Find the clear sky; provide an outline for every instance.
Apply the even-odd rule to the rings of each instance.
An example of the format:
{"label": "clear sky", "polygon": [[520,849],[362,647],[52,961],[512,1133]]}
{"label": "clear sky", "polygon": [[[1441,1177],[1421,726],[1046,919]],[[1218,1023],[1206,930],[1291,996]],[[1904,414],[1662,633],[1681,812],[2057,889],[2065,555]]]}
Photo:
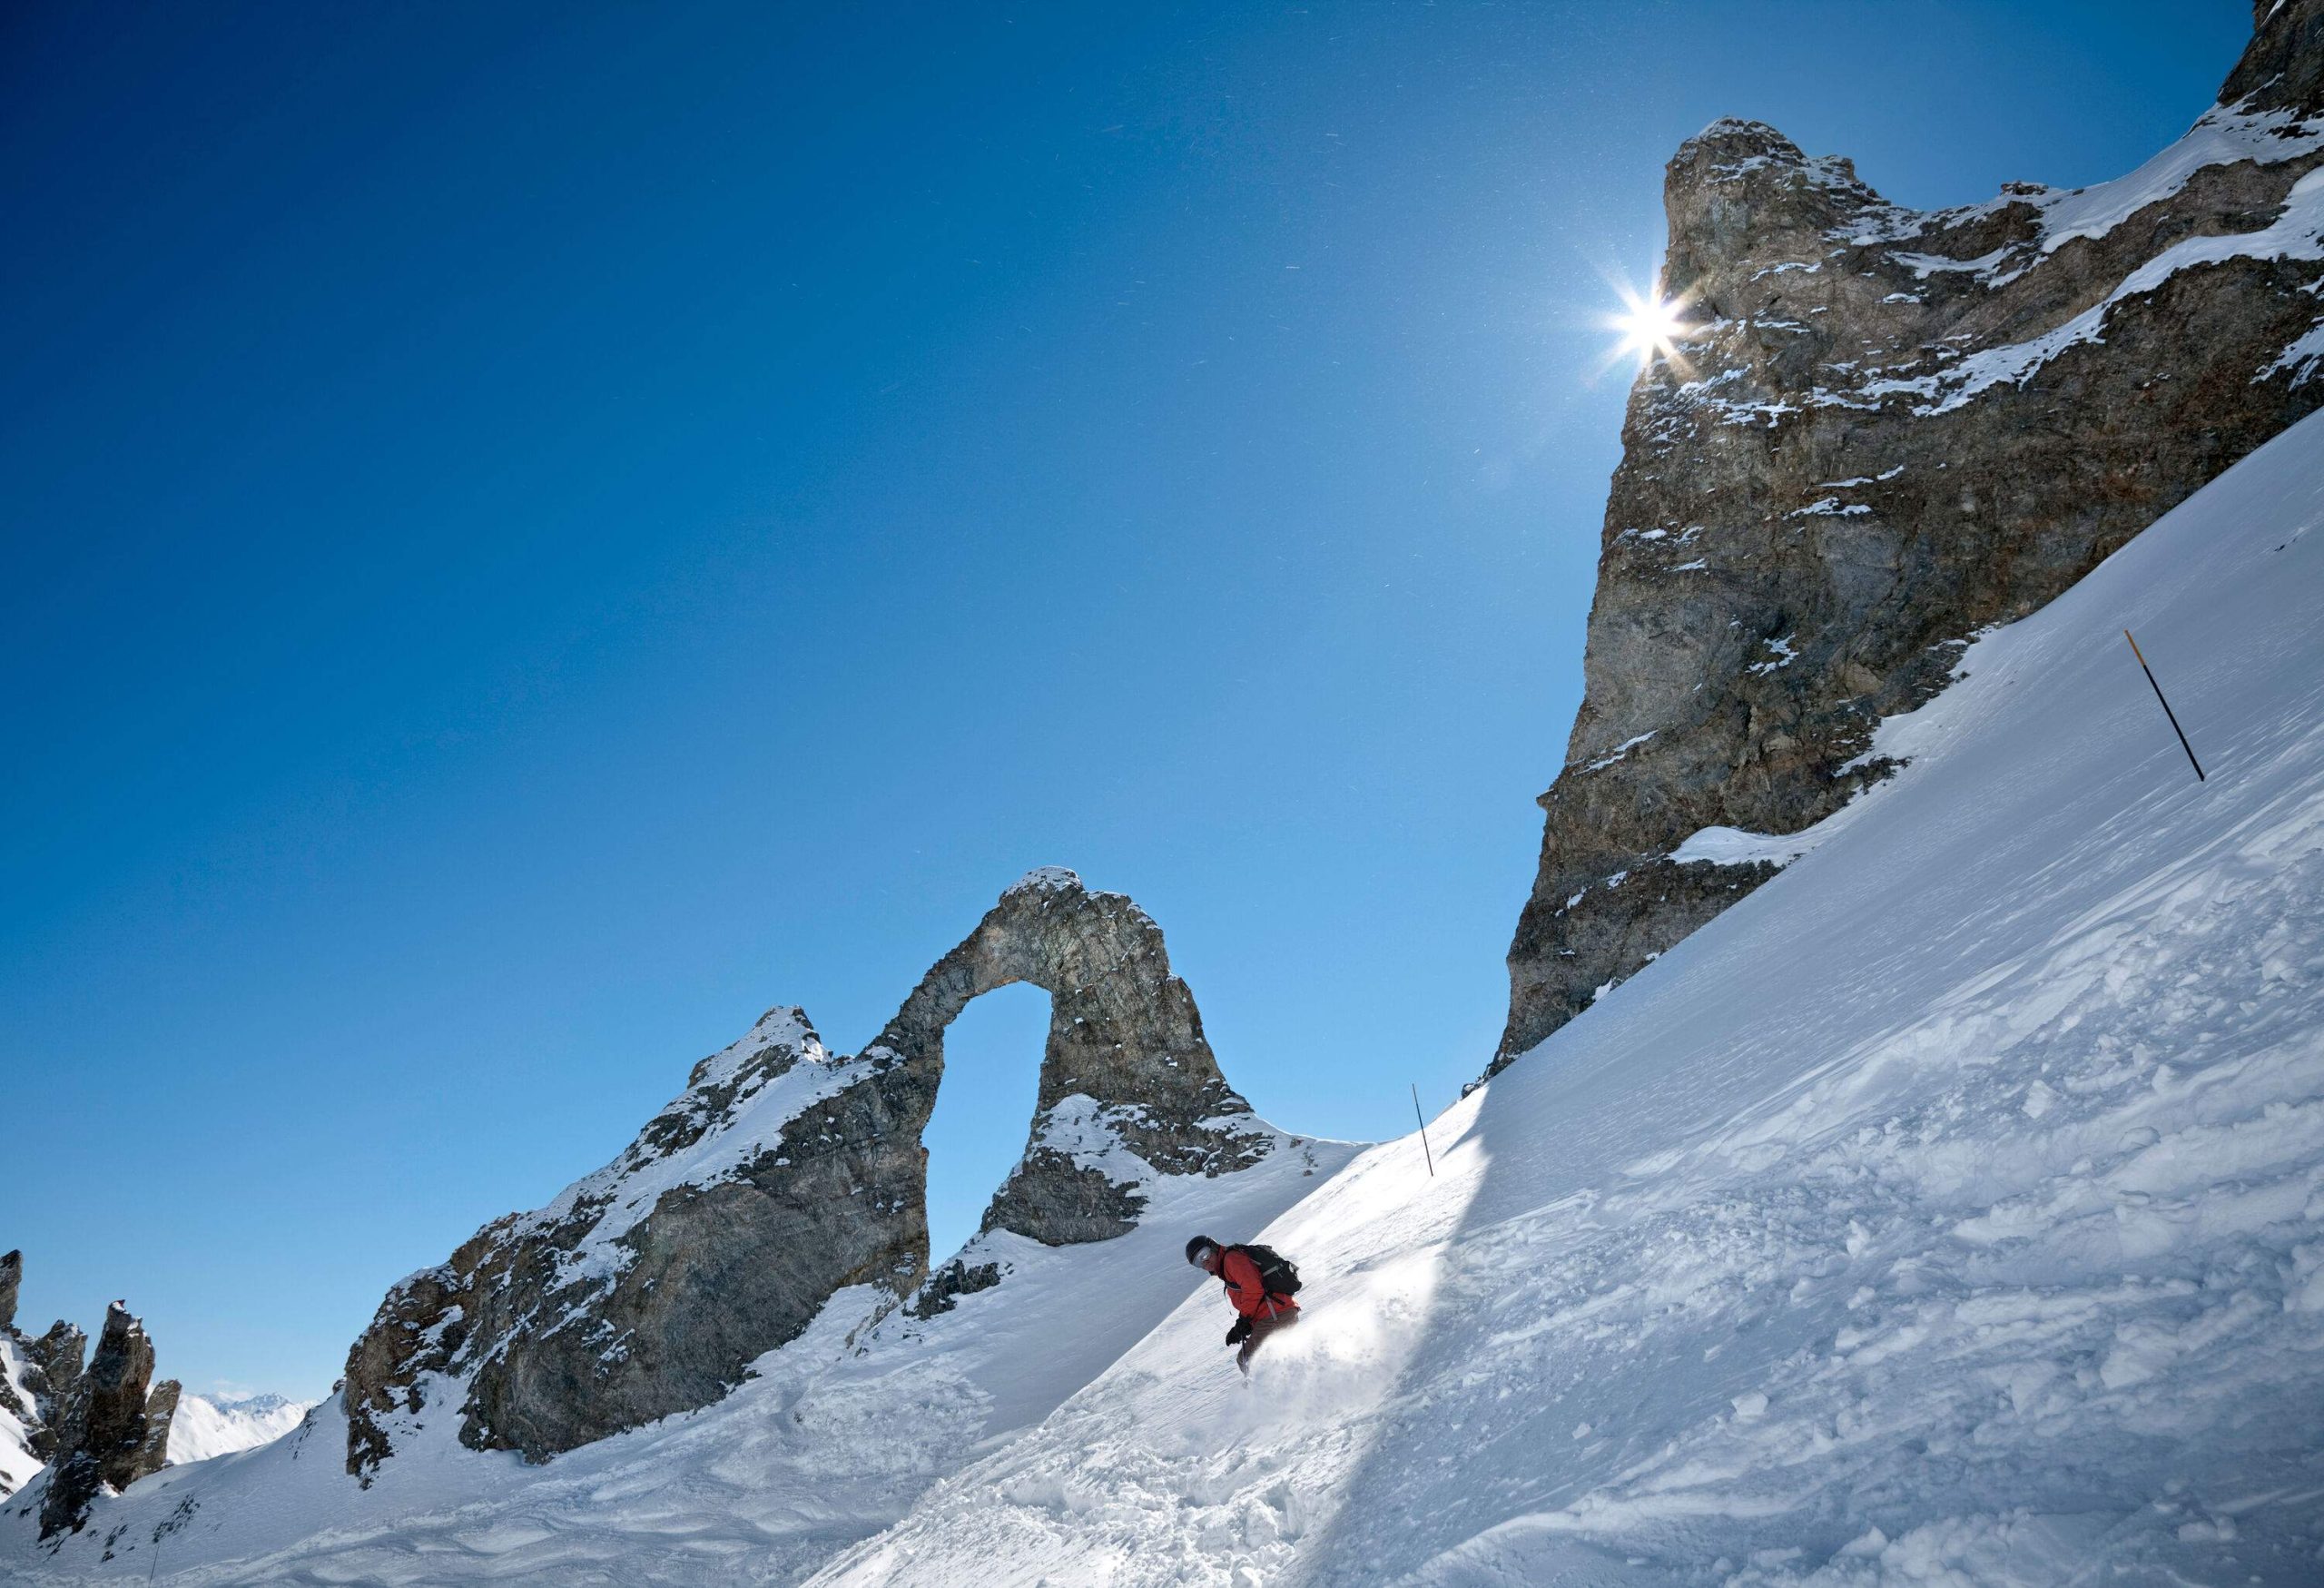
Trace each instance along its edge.
{"label": "clear sky", "polygon": [[[2083,183],[2130,169],[2205,108],[2250,28],[2247,0],[1100,5],[1016,1],[933,5],[10,5],[0,17],[0,1245],[25,1248],[25,1321],[96,1320],[126,1295],[188,1385],[322,1392],[389,1282],[611,1157],[706,1054],[776,1001],[803,1003],[835,1049],[859,1047],[1013,877],[1049,863],[1137,898],[1162,924],[1230,1080],[1284,1127],[1366,1139],[1408,1129],[1413,1081],[1434,1111],[1485,1064],[1503,1013],[1505,952],[1569,725],[1627,370],[1605,370],[1614,280],[1647,281],[1661,241],[1660,168],[1679,141],[1722,113],[1762,117],[1913,204],[1978,201],[2012,178]],[[1046,1000],[1015,989],[962,1018],[931,1143],[939,1235],[962,1236],[1022,1143]]]}

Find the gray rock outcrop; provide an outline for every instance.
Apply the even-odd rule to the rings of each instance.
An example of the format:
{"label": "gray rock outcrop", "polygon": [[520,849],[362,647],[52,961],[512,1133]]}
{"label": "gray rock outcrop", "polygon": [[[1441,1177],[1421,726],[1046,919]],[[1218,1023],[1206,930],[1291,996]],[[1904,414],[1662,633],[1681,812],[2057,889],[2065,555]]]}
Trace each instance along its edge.
{"label": "gray rock outcrop", "polygon": [[41,1336],[23,1341],[23,1350],[28,1365],[26,1382],[33,1394],[38,1418],[30,1446],[33,1455],[45,1462],[54,1462],[63,1445],[64,1429],[82,1390],[87,1342],[84,1330],[59,1319]]}
{"label": "gray rock outcrop", "polygon": [[41,1510],[40,1529],[43,1538],[80,1529],[96,1495],[106,1489],[122,1490],[140,1476],[147,1434],[147,1393],[154,1366],[153,1350],[141,1323],[118,1300],[110,1307],[98,1347],[74,1395],[59,1433],[63,1447],[50,1475]]}
{"label": "gray rock outcrop", "polygon": [[182,1391],[182,1384],[173,1378],[154,1385],[146,1398],[144,1433],[133,1467],[130,1481],[158,1472],[169,1464],[168,1453],[170,1434]]}
{"label": "gray rock outcrop", "polygon": [[41,1337],[24,1342],[24,1356],[31,1369],[25,1376],[40,1411],[40,1426],[33,1429],[33,1455],[52,1461],[63,1446],[63,1431],[82,1390],[83,1358],[88,1356],[88,1336],[78,1325],[57,1319]]}
{"label": "gray rock outcrop", "polygon": [[[42,1336],[27,1336],[15,1325],[23,1272],[22,1252],[13,1250],[0,1257],[0,1409],[14,1422],[15,1432],[0,1436],[21,1440],[21,1448],[36,1463],[52,1464],[73,1446],[84,1386],[84,1359],[87,1339],[80,1328],[59,1319]],[[0,1496],[11,1492],[5,1479],[0,1477]]]}
{"label": "gray rock outcrop", "polygon": [[[0,1257],[0,1343],[8,1346],[5,1356],[0,1356],[0,1412],[22,1432],[22,1448],[29,1451],[30,1442],[41,1421],[34,1396],[26,1381],[28,1374],[23,1336],[13,1327],[22,1272],[21,1252],[12,1250]],[[9,1469],[15,1463],[0,1459],[0,1499],[13,1492],[15,1484]],[[5,1424],[0,1424],[0,1442],[13,1438]],[[5,1445],[0,1445],[0,1457],[10,1454]]]}
{"label": "gray rock outcrop", "polygon": [[[616,1159],[541,1209],[488,1225],[442,1265],[400,1281],[350,1352],[345,1382],[350,1471],[364,1480],[428,1418],[458,1415],[463,1442],[541,1459],[631,1426],[712,1403],[741,1379],[751,1360],[798,1336],[836,1291],[862,1284],[894,1306],[929,1277],[924,1129],[943,1073],[943,1032],[972,998],[1011,982],[1030,981],[1051,993],[1052,1014],[1026,1152],[987,1210],[983,1227],[1055,1245],[1107,1239],[1133,1228],[1156,1177],[1226,1174],[1258,1162],[1283,1139],[1256,1121],[1220,1073],[1187,985],[1171,972],[1159,928],[1127,897],[1088,891],[1070,873],[1044,869],[1009,889],[969,937],[929,972],[880,1035],[855,1058],[830,1054],[800,1009],[772,1010],[742,1041],[696,1065],[686,1088]],[[992,1279],[956,1274],[931,1309]]]}
{"label": "gray rock outcrop", "polygon": [[13,1362],[13,1371],[0,1371],[0,1406],[24,1433],[23,1449],[50,1469],[41,1504],[41,1534],[79,1530],[93,1498],[104,1487],[122,1488],[161,1467],[180,1386],[168,1380],[148,1395],[154,1353],[142,1324],[117,1300],[110,1309],[95,1358],[84,1366],[87,1337],[79,1327],[59,1319],[39,1337],[25,1336],[13,1322],[24,1268],[20,1251],[0,1257],[0,1366]]}
{"label": "gray rock outcrop", "polygon": [[1722,121],[1684,144],[1667,170],[1668,250],[1659,290],[1696,328],[1643,370],[1631,392],[1608,509],[1585,664],[1585,695],[1547,812],[1540,869],[1510,950],[1511,1008],[1493,1068],[1509,1063],[1684,936],[1776,873],[1780,849],[1742,836],[1797,833],[1890,770],[1867,755],[1877,721],[1928,700],[1969,636],[2043,606],[2162,513],[2324,399],[2324,0],[2259,0],[2255,35],[2216,106],[2179,143],[2122,181],[2073,192],[2014,183],[1988,203],[1925,213],[1887,203],[1842,159],[1809,157],[1769,126]]}

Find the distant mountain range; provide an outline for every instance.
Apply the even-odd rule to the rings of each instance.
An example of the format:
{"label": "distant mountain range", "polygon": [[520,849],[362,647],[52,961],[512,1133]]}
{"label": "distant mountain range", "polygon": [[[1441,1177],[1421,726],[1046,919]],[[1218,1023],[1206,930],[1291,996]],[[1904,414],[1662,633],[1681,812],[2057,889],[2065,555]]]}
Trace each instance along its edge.
{"label": "distant mountain range", "polygon": [[203,1460],[266,1444],[294,1428],[316,1402],[292,1401],[273,1393],[231,1398],[185,1393],[181,1397],[168,1434],[167,1458],[172,1465]]}

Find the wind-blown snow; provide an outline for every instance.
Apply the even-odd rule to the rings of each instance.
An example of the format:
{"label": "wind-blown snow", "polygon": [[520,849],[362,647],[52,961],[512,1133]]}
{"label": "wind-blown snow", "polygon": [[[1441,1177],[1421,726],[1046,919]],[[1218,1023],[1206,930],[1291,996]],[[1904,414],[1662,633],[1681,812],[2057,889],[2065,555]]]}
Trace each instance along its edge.
{"label": "wind-blown snow", "polygon": [[[1308,1321],[1264,1354],[1247,1388],[1222,1360],[1212,1298],[1197,1297],[1032,1433],[932,1490],[909,1518],[820,1575],[826,1584],[2028,1584],[2099,1582],[2314,1584],[2324,1568],[2324,420],[2311,418],[2197,494],[2047,609],[1972,646],[1962,681],[1908,721],[1912,762],[1787,871],[1666,954],[1433,1125],[1435,1179],[1411,1140],[1375,1149],[1264,1233],[1308,1274]],[[2120,635],[2135,627],[2213,776],[2196,783]]]}

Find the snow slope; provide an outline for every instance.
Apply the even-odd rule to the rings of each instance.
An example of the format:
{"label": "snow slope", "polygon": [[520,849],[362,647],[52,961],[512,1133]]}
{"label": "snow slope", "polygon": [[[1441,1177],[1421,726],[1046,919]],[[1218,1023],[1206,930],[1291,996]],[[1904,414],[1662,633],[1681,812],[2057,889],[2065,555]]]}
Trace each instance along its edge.
{"label": "snow slope", "polygon": [[0,1392],[0,1499],[24,1486],[43,1465],[27,1448],[32,1433],[24,1415],[31,1412],[32,1397],[24,1382],[25,1366],[7,1333],[0,1329],[0,1382],[5,1382],[5,1392]]}
{"label": "snow slope", "polygon": [[[1824,1584],[2324,1582],[2324,416],[2290,430],[2179,508],[2045,610],[1969,648],[1961,683],[1883,735],[1914,764],[1837,817],[1784,873],[1679,946],[1436,1123],[1436,1178],[1409,1140],[1373,1149],[1265,1232],[1311,1276],[1310,1318],[1242,1385],[1221,1356],[1216,1298],[1196,1296],[1032,1433],[934,1488],[904,1520],[814,1579],[835,1584]],[[2198,784],[2122,637],[2134,627],[2212,774]]]}
{"label": "snow slope", "polygon": [[[35,1541],[38,1484],[0,1509],[0,1583],[45,1584],[122,1580],[178,1583],[679,1583],[796,1582],[842,1548],[897,1519],[931,1482],[1016,1437],[1128,1349],[1182,1298],[1192,1278],[1179,1250],[1188,1229],[1249,1230],[1266,1224],[1354,1156],[1353,1144],[1287,1139],[1258,1167],[1219,1178],[1161,1177],[1148,1183],[1149,1209],[1132,1234],[1088,1247],[1049,1248],[1007,1232],[978,1237],[960,1254],[966,1266],[1005,1268],[1001,1281],[924,1320],[891,1311],[873,1321],[879,1294],[864,1287],[838,1293],[803,1336],[753,1364],[757,1376],[719,1403],[527,1466],[514,1453],[473,1451],[457,1442],[457,1415],[428,1416],[365,1490],[345,1472],[346,1419],[336,1397],[312,1411],[294,1432],[261,1447],[164,1471],[97,1504],[90,1525],[51,1553]],[[430,1405],[458,1407],[458,1396],[430,1393]]]}
{"label": "snow slope", "polygon": [[220,1397],[186,1393],[181,1396],[170,1427],[166,1454],[169,1462],[183,1465],[265,1445],[296,1427],[316,1403],[289,1401],[275,1394],[240,1397]]}

